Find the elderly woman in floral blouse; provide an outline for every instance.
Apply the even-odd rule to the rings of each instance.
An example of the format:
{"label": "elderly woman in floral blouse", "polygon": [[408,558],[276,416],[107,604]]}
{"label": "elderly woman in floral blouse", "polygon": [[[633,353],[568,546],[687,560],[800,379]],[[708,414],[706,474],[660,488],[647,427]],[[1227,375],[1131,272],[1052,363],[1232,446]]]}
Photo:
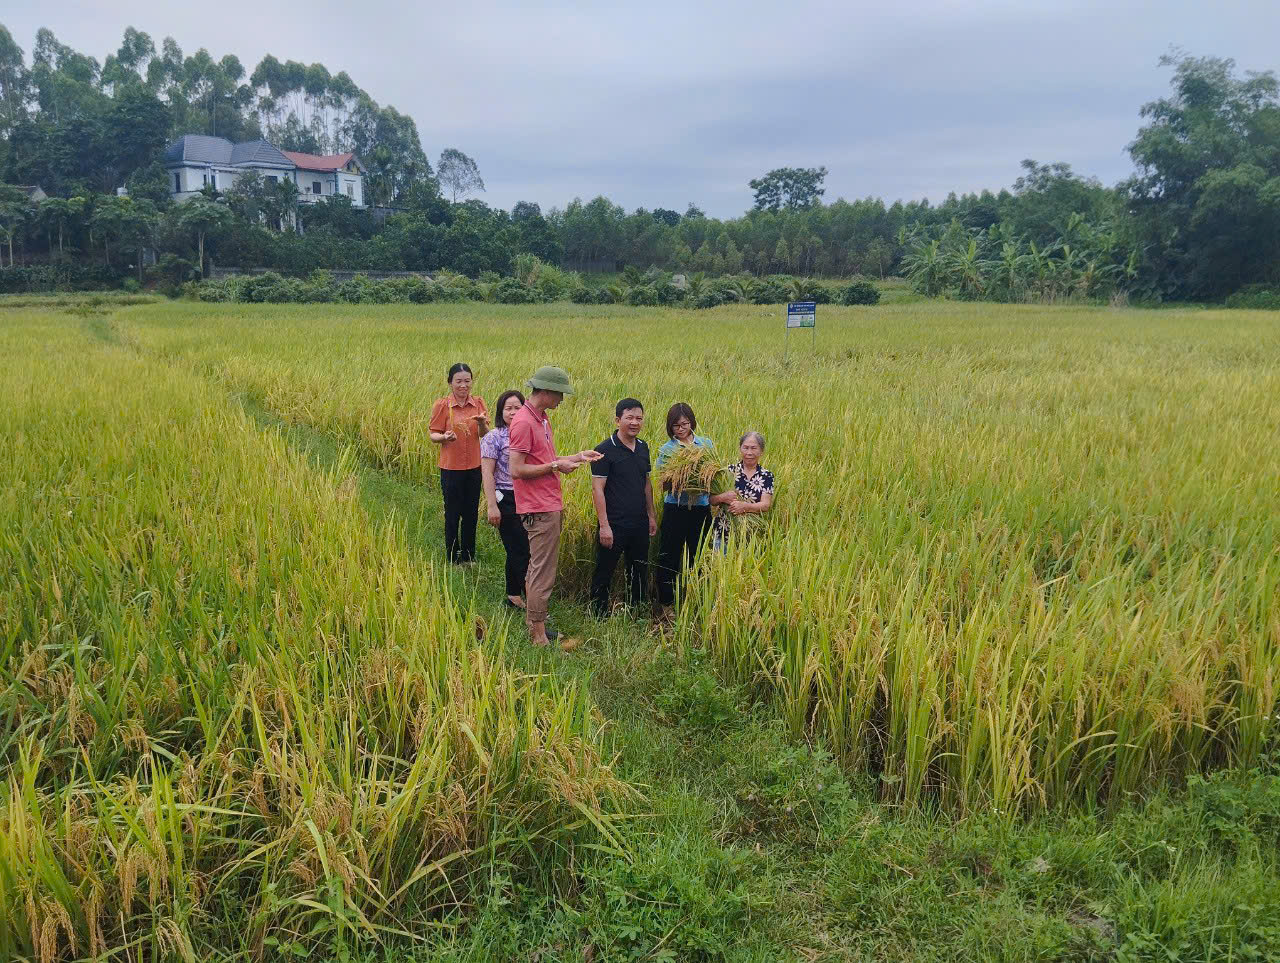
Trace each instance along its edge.
{"label": "elderly woman in floral blouse", "polygon": [[[740,461],[729,466],[728,470],[733,477],[734,487],[711,498],[711,504],[727,506],[727,512],[732,515],[761,514],[769,511],[772,506],[775,488],[773,474],[758,465],[765,446],[764,436],[756,431],[749,431],[741,437],[739,447]],[[723,548],[729,529],[729,518],[722,512],[716,515],[713,538],[715,547]]]}

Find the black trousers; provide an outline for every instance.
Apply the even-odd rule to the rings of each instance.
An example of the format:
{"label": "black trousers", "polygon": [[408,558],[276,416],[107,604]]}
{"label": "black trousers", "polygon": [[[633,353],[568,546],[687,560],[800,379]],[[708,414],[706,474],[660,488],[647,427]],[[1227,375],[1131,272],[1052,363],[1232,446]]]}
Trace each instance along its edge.
{"label": "black trousers", "polygon": [[482,485],[481,468],[462,470],[441,469],[441,488],[444,504],[446,554],[450,562],[468,562],[474,560],[478,508]]}
{"label": "black trousers", "polygon": [[645,600],[648,569],[649,535],[646,529],[625,532],[614,529],[613,547],[605,548],[597,539],[595,565],[591,589],[593,607],[598,615],[607,615],[609,607],[609,590],[619,557],[625,556],[627,580],[627,603],[633,605],[641,605]]}
{"label": "black trousers", "polygon": [[526,576],[530,557],[527,533],[516,510],[514,496],[511,491],[504,491],[498,505],[501,516],[499,532],[506,554],[505,577],[507,596],[522,597],[524,593]]}
{"label": "black trousers", "polygon": [[703,540],[708,534],[711,524],[710,506],[697,506],[685,507],[668,503],[663,505],[663,516],[659,535],[660,539],[657,578],[658,602],[663,605],[674,604],[676,582],[684,569],[692,564]]}

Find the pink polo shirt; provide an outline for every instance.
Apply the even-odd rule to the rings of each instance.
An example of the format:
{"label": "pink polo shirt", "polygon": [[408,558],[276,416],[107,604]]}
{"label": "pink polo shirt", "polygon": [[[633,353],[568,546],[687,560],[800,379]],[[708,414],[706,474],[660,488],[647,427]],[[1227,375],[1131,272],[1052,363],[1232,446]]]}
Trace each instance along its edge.
{"label": "pink polo shirt", "polygon": [[[509,450],[523,453],[527,465],[543,465],[552,463],[556,459],[552,430],[546,415],[526,402],[509,424]],[[517,512],[521,514],[562,511],[563,503],[559,473],[553,473],[532,479],[512,478]]]}

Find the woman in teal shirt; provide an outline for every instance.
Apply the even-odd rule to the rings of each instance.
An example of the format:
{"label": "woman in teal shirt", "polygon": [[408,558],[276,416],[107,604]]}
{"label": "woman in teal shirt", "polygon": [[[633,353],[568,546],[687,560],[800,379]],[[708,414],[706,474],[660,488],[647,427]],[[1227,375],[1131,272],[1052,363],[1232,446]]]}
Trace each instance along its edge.
{"label": "woman in teal shirt", "polygon": [[[682,494],[677,496],[667,491],[664,498],[657,571],[657,591],[663,619],[672,617],[676,582],[682,571],[691,564],[710,528],[711,520],[709,495]],[[681,444],[714,447],[711,439],[696,435],[696,416],[688,403],[678,402],[669,409],[666,421],[667,434],[670,440],[662,445],[657,454],[656,467],[660,470]]]}

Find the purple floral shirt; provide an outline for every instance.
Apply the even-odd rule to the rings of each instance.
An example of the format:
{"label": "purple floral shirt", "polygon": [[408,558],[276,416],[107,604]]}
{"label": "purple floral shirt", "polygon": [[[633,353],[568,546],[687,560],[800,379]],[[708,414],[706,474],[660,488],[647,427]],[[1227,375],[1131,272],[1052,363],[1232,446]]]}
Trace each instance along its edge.
{"label": "purple floral shirt", "polygon": [[491,429],[481,440],[480,449],[481,457],[495,459],[494,473],[495,488],[502,491],[511,492],[514,486],[509,471],[509,428],[505,427]]}

